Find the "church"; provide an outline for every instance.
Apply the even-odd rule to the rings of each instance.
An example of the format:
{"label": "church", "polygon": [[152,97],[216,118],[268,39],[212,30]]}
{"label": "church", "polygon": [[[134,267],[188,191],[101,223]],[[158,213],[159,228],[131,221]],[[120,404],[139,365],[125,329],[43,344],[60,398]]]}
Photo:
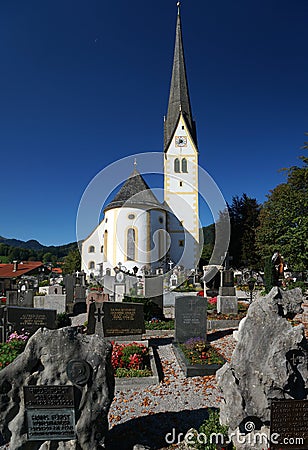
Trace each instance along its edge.
{"label": "church", "polygon": [[179,266],[187,270],[194,270],[198,265],[200,254],[200,237],[198,193],[198,149],[196,127],[192,113],[185,63],[181,23],[180,7],[178,3],[174,55],[167,114],[164,119],[164,148],[162,152],[164,163],[164,201],[160,203],[135,165],[132,171],[116,195],[104,208],[104,216],[100,223],[82,243],[82,269],[90,276],[114,275],[114,269],[120,265],[128,271],[137,273],[141,270],[150,273],[165,273],[173,266]]}

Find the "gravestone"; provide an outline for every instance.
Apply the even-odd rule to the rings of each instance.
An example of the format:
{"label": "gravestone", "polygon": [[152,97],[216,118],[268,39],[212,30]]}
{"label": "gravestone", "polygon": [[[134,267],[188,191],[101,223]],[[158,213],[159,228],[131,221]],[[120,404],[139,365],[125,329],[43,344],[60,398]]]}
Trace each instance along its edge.
{"label": "gravestone", "polygon": [[88,334],[98,334],[105,337],[112,337],[133,336],[133,339],[140,338],[145,332],[143,305],[144,304],[119,302],[110,302],[98,303],[92,302],[89,307],[88,326]]}
{"label": "gravestone", "polygon": [[58,315],[63,313],[66,312],[66,295],[64,294],[47,294],[49,295],[34,296],[33,305],[34,303],[34,308],[51,309],[56,309]]}
{"label": "gravestone", "polygon": [[158,308],[156,314],[157,318],[162,319],[163,317],[163,291],[164,293],[163,282],[164,280],[163,276],[158,275],[154,276],[145,276],[144,281],[144,296],[149,299],[156,304]]}
{"label": "gravestone", "polygon": [[217,297],[217,312],[224,314],[238,314],[238,303],[236,295],[236,291],[234,285],[234,274],[232,270],[223,270],[221,273],[221,285],[219,288],[219,294]]}
{"label": "gravestone", "polygon": [[51,295],[59,295],[63,294],[63,287],[61,285],[57,284],[49,286],[48,292],[47,293]]}
{"label": "gravestone", "polygon": [[18,292],[16,291],[7,291],[6,294],[6,299],[7,297],[6,304],[6,305],[17,306],[18,304]]}
{"label": "gravestone", "polygon": [[0,371],[0,445],[16,450],[91,450],[104,448],[105,438],[108,431],[108,413],[114,394],[114,377],[111,361],[112,345],[104,339],[97,336],[88,336],[78,333],[71,326],[58,330],[39,329],[29,340],[25,349],[14,362]]}
{"label": "gravestone", "polygon": [[[307,420],[303,415],[308,416],[301,403],[297,404],[298,410],[287,415],[284,402],[274,407],[273,401],[285,401],[286,397],[295,401],[308,400],[307,386],[308,372],[308,343],[305,337],[303,325],[293,326],[289,321],[302,312],[301,306],[303,299],[302,291],[298,288],[288,291],[284,291],[275,286],[266,297],[257,299],[250,305],[244,322],[242,322],[237,344],[232,354],[231,361],[227,363],[217,372],[216,376],[223,399],[220,405],[220,419],[222,424],[228,426],[234,444],[237,450],[262,450],[269,447],[263,443],[256,442],[252,448],[250,440],[254,439],[260,430],[269,435],[269,429],[272,413],[272,432],[281,424],[280,430],[288,433],[291,429],[290,414],[299,422]],[[249,432],[245,439],[238,436],[238,432],[244,429]],[[304,447],[291,447],[308,449],[306,444]],[[252,422],[252,426],[247,427],[248,422]],[[275,448],[288,448],[281,445]],[[297,437],[295,428],[293,438]],[[291,410],[296,403],[291,403]],[[258,427],[253,426],[258,423]]]}
{"label": "gravestone", "polygon": [[[270,436],[280,436],[275,443],[271,442],[270,450],[291,449],[299,449],[308,450],[308,400],[300,400],[288,399],[286,400],[277,400],[271,402]],[[296,438],[296,446],[294,441]]]}
{"label": "gravestone", "polygon": [[175,298],[175,342],[182,343],[186,342],[189,338],[199,337],[206,340],[207,326],[207,301],[202,297],[189,295]]}
{"label": "gravestone", "polygon": [[11,331],[15,331],[19,333],[23,332],[27,332],[31,334],[35,333],[39,328],[43,327],[51,329],[56,329],[56,310],[46,309],[26,308],[14,306],[7,306],[7,325],[12,327]]}
{"label": "gravestone", "polygon": [[2,343],[6,341],[6,306],[0,306],[0,343]]}

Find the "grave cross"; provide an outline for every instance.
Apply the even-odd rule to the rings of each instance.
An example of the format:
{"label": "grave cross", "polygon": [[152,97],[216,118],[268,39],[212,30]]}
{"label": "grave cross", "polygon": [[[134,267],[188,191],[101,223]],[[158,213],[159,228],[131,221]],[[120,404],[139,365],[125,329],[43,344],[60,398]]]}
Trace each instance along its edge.
{"label": "grave cross", "polygon": [[195,302],[193,298],[192,297],[189,301],[191,311],[192,309],[193,311],[193,306],[195,306]]}
{"label": "grave cross", "polygon": [[94,317],[96,318],[98,322],[101,322],[101,318],[102,320],[104,316],[103,310],[101,313],[102,308],[100,307],[99,306],[96,310],[95,314],[94,312]]}

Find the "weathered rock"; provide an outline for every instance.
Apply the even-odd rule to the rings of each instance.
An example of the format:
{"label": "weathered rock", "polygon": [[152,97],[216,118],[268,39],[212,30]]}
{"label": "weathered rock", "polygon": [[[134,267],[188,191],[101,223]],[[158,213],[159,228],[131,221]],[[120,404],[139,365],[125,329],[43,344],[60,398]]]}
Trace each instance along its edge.
{"label": "weathered rock", "polygon": [[[237,345],[232,356],[231,362],[226,364],[217,372],[216,377],[224,399],[221,405],[221,422],[229,426],[230,432],[238,432],[246,434],[250,431],[245,422],[249,421],[254,423],[255,430],[262,430],[267,434],[270,421],[270,402],[274,399],[308,399],[308,371],[307,367],[308,355],[308,344],[304,334],[304,329],[302,325],[294,327],[286,320],[301,312],[302,294],[299,288],[285,292],[274,287],[267,296],[252,303],[249,308],[246,319],[242,324]],[[236,443],[236,449],[252,449],[251,443],[242,444]],[[253,445],[254,449],[264,448],[264,442],[263,446]]]}
{"label": "weathered rock", "polygon": [[[107,416],[114,394],[114,378],[111,363],[111,344],[96,335],[88,335],[74,334],[72,328],[64,328],[57,330],[39,330],[29,339],[25,351],[8,366],[0,372],[0,432],[5,442],[9,442],[10,449],[19,450],[77,449],[88,450],[94,450],[102,448],[108,428],[108,421]],[[76,431],[76,440],[56,443],[46,442],[27,442],[27,432],[24,399],[23,386],[34,385],[73,385],[67,374],[67,364],[72,360],[84,361],[90,366],[89,377],[75,385]]]}

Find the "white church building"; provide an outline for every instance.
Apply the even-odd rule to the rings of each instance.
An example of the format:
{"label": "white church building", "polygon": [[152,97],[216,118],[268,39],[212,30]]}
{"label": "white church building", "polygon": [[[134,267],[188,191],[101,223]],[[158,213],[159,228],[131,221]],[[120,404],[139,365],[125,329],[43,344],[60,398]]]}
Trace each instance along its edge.
{"label": "white church building", "polygon": [[187,269],[195,269],[198,265],[200,254],[198,188],[198,150],[195,124],[192,113],[185,65],[180,12],[178,8],[173,66],[167,115],[164,120],[164,151],[161,156],[164,160],[164,203],[159,201],[135,166],[133,171],[127,174],[128,178],[113,199],[104,209],[104,218],[82,244],[82,269],[89,275],[95,276],[109,274],[114,275],[114,269],[120,262],[127,270],[136,272],[145,268],[151,273],[168,271],[172,264],[181,266]]}

